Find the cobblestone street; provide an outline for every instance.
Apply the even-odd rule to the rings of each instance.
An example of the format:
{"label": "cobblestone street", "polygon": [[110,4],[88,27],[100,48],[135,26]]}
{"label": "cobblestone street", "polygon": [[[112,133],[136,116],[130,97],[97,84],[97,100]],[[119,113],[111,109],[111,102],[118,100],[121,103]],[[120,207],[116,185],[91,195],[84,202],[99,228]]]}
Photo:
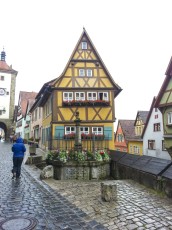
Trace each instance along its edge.
{"label": "cobblestone street", "polygon": [[110,203],[101,201],[100,186],[101,182],[93,181],[89,182],[63,181],[59,181],[52,179],[48,179],[43,181],[39,180],[40,170],[34,166],[26,165],[22,165],[22,177],[20,181],[12,180],[11,175],[12,161],[11,144],[0,143],[0,155],[1,159],[0,166],[0,222],[7,218],[20,216],[27,217],[32,217],[37,219],[38,223],[35,229],[100,229],[118,229],[127,230],[138,229],[138,230],[145,229],[153,230],[154,229],[159,229],[163,230],[168,229],[172,229],[172,200],[164,197],[160,194],[159,195],[155,192],[144,187],[133,181],[129,180],[111,181],[117,185],[117,200]]}

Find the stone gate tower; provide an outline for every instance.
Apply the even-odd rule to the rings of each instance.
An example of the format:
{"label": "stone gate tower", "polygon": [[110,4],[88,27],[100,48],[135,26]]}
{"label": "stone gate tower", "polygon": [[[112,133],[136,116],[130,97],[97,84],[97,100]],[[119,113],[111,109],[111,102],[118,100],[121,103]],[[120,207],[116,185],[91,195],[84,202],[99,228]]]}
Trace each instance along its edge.
{"label": "stone gate tower", "polygon": [[1,51],[0,62],[0,128],[4,130],[5,136],[6,141],[12,133],[14,129],[13,128],[13,122],[15,103],[15,93],[16,81],[16,77],[18,73],[16,70],[12,69],[12,66],[8,66],[6,62],[6,54],[4,50],[4,48],[2,52]]}

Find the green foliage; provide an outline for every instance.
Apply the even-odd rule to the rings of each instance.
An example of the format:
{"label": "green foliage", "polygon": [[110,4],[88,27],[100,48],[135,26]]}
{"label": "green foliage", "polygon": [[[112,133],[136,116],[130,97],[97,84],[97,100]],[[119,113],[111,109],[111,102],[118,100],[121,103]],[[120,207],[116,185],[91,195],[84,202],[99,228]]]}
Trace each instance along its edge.
{"label": "green foliage", "polygon": [[47,158],[49,160],[58,160],[64,163],[71,160],[74,161],[85,161],[89,160],[104,161],[109,161],[109,154],[104,150],[95,151],[95,153],[88,151],[86,149],[82,151],[78,151],[78,152],[73,150],[67,151],[69,150],[52,150],[48,153]]}

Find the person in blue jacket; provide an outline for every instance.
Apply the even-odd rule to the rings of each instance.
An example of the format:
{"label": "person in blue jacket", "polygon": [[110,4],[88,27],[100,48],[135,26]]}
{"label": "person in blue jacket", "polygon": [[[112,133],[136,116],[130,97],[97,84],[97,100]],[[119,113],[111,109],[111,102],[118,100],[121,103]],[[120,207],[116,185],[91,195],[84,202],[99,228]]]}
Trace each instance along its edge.
{"label": "person in blue jacket", "polygon": [[17,137],[16,143],[14,143],[12,147],[13,157],[13,167],[12,171],[13,175],[12,179],[14,179],[16,176],[16,179],[20,178],[21,172],[21,166],[23,161],[25,150],[26,152],[25,144],[24,146],[23,140],[20,136],[18,139]]}

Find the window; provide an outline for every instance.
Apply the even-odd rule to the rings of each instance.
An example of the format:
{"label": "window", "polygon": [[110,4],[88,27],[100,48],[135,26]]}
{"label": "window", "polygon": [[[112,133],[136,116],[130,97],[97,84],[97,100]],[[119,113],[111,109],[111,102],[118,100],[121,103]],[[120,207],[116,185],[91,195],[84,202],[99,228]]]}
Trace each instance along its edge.
{"label": "window", "polygon": [[3,81],[4,81],[4,76],[0,76],[0,80]]}
{"label": "window", "polygon": [[140,152],[140,148],[137,146],[133,146],[134,152],[134,154],[139,154]]}
{"label": "window", "polygon": [[89,134],[89,128],[87,127],[80,127],[80,130],[81,134]]}
{"label": "window", "polygon": [[154,133],[156,131],[160,131],[161,130],[160,127],[160,123],[155,123],[154,126]]}
{"label": "window", "polygon": [[132,153],[132,144],[130,147],[130,153]]}
{"label": "window", "polygon": [[87,49],[87,42],[82,42],[82,49]]}
{"label": "window", "polygon": [[99,92],[98,94],[98,98],[99,100],[103,100],[108,101],[108,92]]}
{"label": "window", "polygon": [[158,114],[156,114],[155,117],[155,119],[158,119]]}
{"label": "window", "polygon": [[167,113],[168,119],[168,125],[172,125],[172,112],[168,112],[170,113]]}
{"label": "window", "polygon": [[75,95],[75,100],[85,100],[85,93],[81,92],[76,92]]}
{"label": "window", "polygon": [[92,70],[91,69],[87,69],[87,76],[90,77],[92,76]]}
{"label": "window", "polygon": [[79,76],[83,77],[84,75],[85,77],[85,69],[79,69]]}
{"label": "window", "polygon": [[92,134],[99,135],[103,135],[103,127],[92,127]]}
{"label": "window", "polygon": [[66,126],[65,128],[65,132],[66,136],[67,134],[71,134],[76,132],[76,128],[73,126]]}
{"label": "window", "polygon": [[71,92],[64,92],[63,95],[63,100],[65,101],[69,101],[73,100],[73,93]]}
{"label": "window", "polygon": [[162,151],[166,151],[165,142],[166,141],[162,140]]}
{"label": "window", "polygon": [[148,149],[152,150],[155,149],[155,140],[148,140]]}
{"label": "window", "polygon": [[93,92],[89,92],[88,94],[87,92],[87,100],[97,100],[97,93]]}
{"label": "window", "polygon": [[123,142],[124,140],[123,134],[118,134],[117,137],[117,141],[119,142]]}

